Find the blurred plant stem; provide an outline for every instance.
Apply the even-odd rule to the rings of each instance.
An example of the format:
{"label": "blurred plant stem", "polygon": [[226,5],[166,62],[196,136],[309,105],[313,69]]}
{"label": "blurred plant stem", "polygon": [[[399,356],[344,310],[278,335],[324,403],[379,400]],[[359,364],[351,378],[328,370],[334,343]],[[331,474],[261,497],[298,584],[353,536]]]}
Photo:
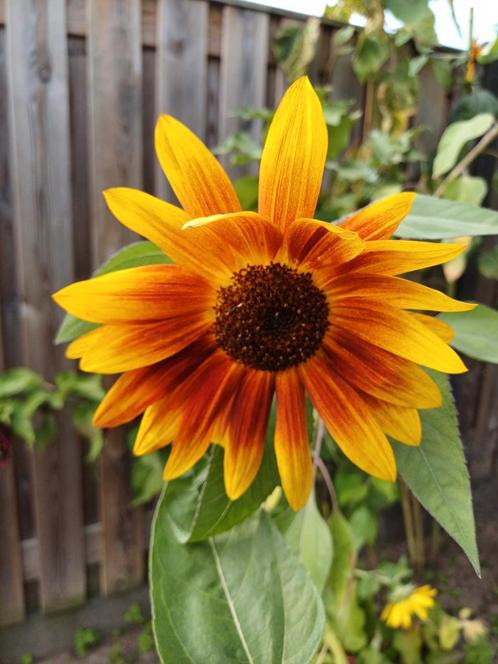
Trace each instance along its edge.
{"label": "blurred plant stem", "polygon": [[421,505],[409,489],[404,481],[400,479],[399,482],[404,524],[409,558],[410,562],[414,568],[417,577],[422,573],[425,561],[424,538],[423,527],[422,510]]}

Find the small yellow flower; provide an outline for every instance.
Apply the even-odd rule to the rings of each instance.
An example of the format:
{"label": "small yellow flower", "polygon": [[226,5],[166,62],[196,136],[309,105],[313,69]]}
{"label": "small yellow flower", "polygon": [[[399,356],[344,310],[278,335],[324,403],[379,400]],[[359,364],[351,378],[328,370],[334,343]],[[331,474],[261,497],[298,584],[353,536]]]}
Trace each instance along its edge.
{"label": "small yellow flower", "polygon": [[381,615],[382,620],[390,627],[394,629],[400,628],[407,629],[411,627],[413,614],[417,616],[423,621],[427,620],[428,612],[433,606],[435,602],[434,598],[437,594],[437,590],[429,585],[420,586],[416,588],[410,585],[406,587],[404,596],[391,602],[386,605]]}

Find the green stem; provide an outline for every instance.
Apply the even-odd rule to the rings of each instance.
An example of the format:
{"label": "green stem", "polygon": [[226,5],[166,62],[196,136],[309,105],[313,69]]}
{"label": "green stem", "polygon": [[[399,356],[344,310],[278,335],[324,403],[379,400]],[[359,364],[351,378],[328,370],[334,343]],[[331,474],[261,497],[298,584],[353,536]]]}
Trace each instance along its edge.
{"label": "green stem", "polygon": [[411,564],[415,565],[417,556],[414,523],[411,507],[410,497],[408,488],[402,479],[399,481],[400,489],[400,493],[406,539],[409,559]]}

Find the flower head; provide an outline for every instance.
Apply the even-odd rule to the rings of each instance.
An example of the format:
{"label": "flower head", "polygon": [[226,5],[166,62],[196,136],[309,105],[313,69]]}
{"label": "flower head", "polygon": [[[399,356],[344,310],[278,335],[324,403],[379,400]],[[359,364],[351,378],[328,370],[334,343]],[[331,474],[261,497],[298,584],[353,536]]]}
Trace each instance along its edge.
{"label": "flower head", "polygon": [[122,374],[99,407],[94,423],[105,428],[120,425],[144,413],[133,451],[139,455],[172,444],[164,478],[174,479],[193,466],[213,442],[224,446],[225,487],[230,498],[237,499],[250,486],[260,467],[271,403],[276,394],[277,413],[274,446],[283,489],[294,510],[304,505],[313,485],[305,406],[307,393],[340,448],[359,467],[377,477],[394,480],[397,468],[387,434],[408,445],[418,445],[422,434],[418,409],[438,407],[442,400],[436,384],[418,365],[450,373],[465,372],[464,364],[446,342],[449,329],[442,322],[410,310],[457,311],[472,308],[424,286],[399,278],[399,274],[442,263],[461,253],[461,245],[391,240],[391,236],[412,205],[414,193],[401,193],[375,203],[334,225],[314,220],[327,149],[327,132],[319,100],[306,77],[300,79],[286,92],[268,132],[261,163],[258,213],[241,211],[237,195],[221,165],[189,129],[170,116],[159,117],[155,139],[158,158],[183,209],[142,192],[121,187],[104,193],[108,206],[119,221],[159,246],[176,264],[147,266],[119,271],[63,288],[53,297],[67,312],[101,326],[71,343],[66,354],[79,359],[82,370]]}
{"label": "flower head", "polygon": [[396,597],[386,605],[381,615],[382,620],[390,627],[394,629],[400,628],[407,629],[411,627],[413,616],[417,616],[420,620],[425,621],[428,615],[428,611],[434,606],[437,590],[429,585],[415,587],[411,585],[405,587],[398,592]]}

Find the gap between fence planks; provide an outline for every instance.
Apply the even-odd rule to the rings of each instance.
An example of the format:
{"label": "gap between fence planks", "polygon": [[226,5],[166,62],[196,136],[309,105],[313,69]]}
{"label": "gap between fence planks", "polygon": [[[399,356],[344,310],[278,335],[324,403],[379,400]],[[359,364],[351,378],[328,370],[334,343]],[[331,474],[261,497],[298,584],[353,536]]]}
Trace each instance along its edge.
{"label": "gap between fence planks", "polygon": [[[113,186],[142,187],[142,55],[140,31],[140,0],[109,0],[103,3],[98,0],[87,0],[87,42],[90,183],[90,220],[93,243],[93,262],[95,268],[125,244],[138,239],[115,220],[107,209],[101,191]],[[143,547],[144,531],[143,510],[130,505],[130,486],[126,465],[128,455],[125,432],[118,429],[108,431],[100,462],[99,490],[102,533],[101,589],[106,594],[141,584],[144,578],[144,564]]]}
{"label": "gap between fence planks", "polygon": [[[20,347],[23,363],[50,378],[54,372],[69,367],[61,352],[54,349],[53,339],[58,317],[49,294],[71,280],[73,272],[72,245],[68,96],[67,91],[67,50],[64,0],[34,3],[27,0],[9,0],[6,4],[6,46],[13,212],[13,224],[18,246],[17,263],[21,302],[20,311]],[[76,604],[85,599],[85,582],[82,531],[81,466],[80,450],[76,435],[64,412],[57,418],[59,429],[57,439],[46,451],[33,453],[33,499],[40,556],[40,599],[43,610],[52,610]]]}

